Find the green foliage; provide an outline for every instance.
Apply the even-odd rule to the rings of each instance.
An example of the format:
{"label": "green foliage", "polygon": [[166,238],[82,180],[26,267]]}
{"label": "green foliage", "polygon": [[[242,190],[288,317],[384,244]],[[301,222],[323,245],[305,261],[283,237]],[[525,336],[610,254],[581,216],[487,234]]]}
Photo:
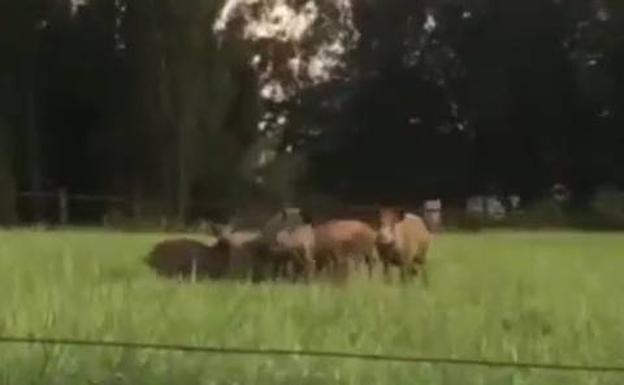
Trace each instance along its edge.
{"label": "green foliage", "polygon": [[592,201],[592,208],[596,211],[604,215],[617,219],[624,220],[624,193],[622,190],[609,186],[605,186],[598,189]]}
{"label": "green foliage", "polygon": [[[487,359],[588,364],[622,365],[624,311],[618,293],[624,289],[621,277],[623,237],[619,234],[549,232],[537,233],[488,232],[478,235],[442,234],[437,237],[431,255],[431,286],[426,292],[419,283],[405,286],[368,281],[357,276],[347,287],[320,283],[308,285],[208,283],[184,284],[156,278],[140,260],[161,235],[131,235],[97,232],[39,232],[17,231],[0,233],[0,333],[4,335],[28,335],[203,345],[332,350],[423,356],[483,358]],[[0,376],[4,384],[293,384],[362,384],[561,384],[620,384],[622,375],[553,372],[436,365],[390,364],[328,359],[228,356],[64,347],[44,348],[37,346],[7,345],[0,348]]]}
{"label": "green foliage", "polygon": [[[304,178],[301,189],[366,201],[420,199],[436,196],[462,197],[481,191],[492,182],[509,191],[524,191],[528,196],[561,179],[584,199],[594,187],[606,182],[623,183],[624,158],[621,154],[623,112],[624,46],[621,38],[624,7],[618,0],[521,1],[498,3],[462,0],[425,1],[353,1],[354,21],[359,37],[356,50],[345,50],[344,79],[306,89],[289,106],[263,106],[258,97],[258,75],[248,65],[257,52],[274,63],[273,75],[298,87],[290,73],[292,55],[309,57],[327,37],[345,35],[333,0],[316,0],[320,14],[302,47],[268,41],[217,40],[212,28],[224,0],[89,0],[73,15],[69,0],[0,1],[0,53],[0,113],[18,135],[10,142],[16,159],[3,173],[9,186],[20,182],[19,189],[68,187],[70,191],[128,195],[140,189],[148,199],[158,202],[160,213],[186,217],[190,200],[245,202],[256,193],[255,176],[246,166],[262,148],[294,151],[300,162],[291,167],[289,157],[267,172],[265,193],[282,200],[292,198],[295,183]],[[272,111],[275,119],[288,109],[283,138],[269,128],[260,133],[256,125],[263,108]],[[233,22],[231,27],[240,34],[246,28]],[[266,142],[262,136],[279,137]]]}

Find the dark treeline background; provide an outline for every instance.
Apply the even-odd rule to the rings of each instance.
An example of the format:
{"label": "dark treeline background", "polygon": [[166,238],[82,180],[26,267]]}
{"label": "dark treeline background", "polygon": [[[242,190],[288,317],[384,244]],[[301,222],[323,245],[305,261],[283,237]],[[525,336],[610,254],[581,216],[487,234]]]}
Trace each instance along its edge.
{"label": "dark treeline background", "polygon": [[[222,202],[233,207],[255,199],[296,202],[307,197],[329,197],[355,203],[412,202],[441,197],[446,204],[461,203],[470,195],[488,193],[519,194],[525,202],[540,198],[554,183],[564,183],[573,191],[573,207],[587,207],[599,186],[624,187],[624,4],[621,0],[357,0],[353,6],[354,22],[361,38],[346,59],[346,76],[300,92],[295,100],[271,106],[260,98],[256,73],[249,64],[254,48],[239,39],[219,40],[213,32],[213,23],[224,2],[215,0],[93,0],[82,2],[63,0],[0,0],[0,222],[7,224],[19,222],[19,191],[54,191],[61,187],[84,194],[108,194],[151,202],[154,212],[185,220],[193,219],[202,209],[199,203]],[[271,130],[260,132],[257,124],[269,112],[288,114],[285,133],[278,142],[269,140]],[[249,167],[251,154],[270,147],[279,154],[267,167]],[[435,26],[426,26],[429,15],[435,15]]]}

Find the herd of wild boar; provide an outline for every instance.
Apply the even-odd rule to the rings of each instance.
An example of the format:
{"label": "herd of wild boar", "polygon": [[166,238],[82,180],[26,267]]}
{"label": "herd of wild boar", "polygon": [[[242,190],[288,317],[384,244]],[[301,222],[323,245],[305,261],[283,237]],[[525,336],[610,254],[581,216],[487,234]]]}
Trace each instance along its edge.
{"label": "herd of wild boar", "polygon": [[250,279],[255,282],[282,279],[308,281],[317,275],[344,279],[353,268],[365,267],[368,275],[372,277],[375,265],[380,265],[385,276],[389,277],[393,267],[399,269],[402,280],[407,280],[421,274],[423,281],[427,285],[426,259],[432,236],[421,217],[401,209],[391,208],[380,208],[377,213],[377,218],[373,223],[352,219],[332,219],[315,223],[299,209],[282,209],[256,230],[233,230],[231,226],[224,226],[219,232],[216,242],[210,245],[199,241],[183,238],[163,241],[156,245],[146,259],[146,263],[160,275],[172,277],[185,277],[217,279]]}

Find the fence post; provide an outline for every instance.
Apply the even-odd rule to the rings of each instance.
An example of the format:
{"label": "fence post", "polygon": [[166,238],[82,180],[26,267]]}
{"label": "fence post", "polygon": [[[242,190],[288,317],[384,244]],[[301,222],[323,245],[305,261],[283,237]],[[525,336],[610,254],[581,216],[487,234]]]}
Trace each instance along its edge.
{"label": "fence post", "polygon": [[142,203],[141,205],[142,200],[141,196],[137,193],[135,193],[134,195],[133,193],[132,206],[132,214],[133,218],[136,223],[140,223],[142,219]]}
{"label": "fence post", "polygon": [[425,220],[433,232],[437,232],[441,231],[442,227],[442,202],[439,198],[434,200],[428,200],[424,202],[424,214]]}
{"label": "fence post", "polygon": [[64,188],[60,188],[58,192],[59,196],[59,220],[61,225],[65,225],[68,223],[69,217],[68,199],[67,190]]}
{"label": "fence post", "polygon": [[132,209],[131,207],[133,219],[136,223],[140,223],[142,219],[142,213],[143,209],[142,205],[143,201],[143,189],[142,185],[138,179],[135,179],[134,184],[132,190],[132,194],[131,201]]}

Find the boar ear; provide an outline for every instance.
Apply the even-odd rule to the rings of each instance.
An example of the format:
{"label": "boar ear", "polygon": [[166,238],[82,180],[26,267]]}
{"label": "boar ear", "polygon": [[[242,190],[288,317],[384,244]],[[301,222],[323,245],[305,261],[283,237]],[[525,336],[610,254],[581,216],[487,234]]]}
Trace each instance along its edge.
{"label": "boar ear", "polygon": [[221,227],[220,236],[221,237],[227,237],[233,234],[233,225],[231,221],[229,222]]}

